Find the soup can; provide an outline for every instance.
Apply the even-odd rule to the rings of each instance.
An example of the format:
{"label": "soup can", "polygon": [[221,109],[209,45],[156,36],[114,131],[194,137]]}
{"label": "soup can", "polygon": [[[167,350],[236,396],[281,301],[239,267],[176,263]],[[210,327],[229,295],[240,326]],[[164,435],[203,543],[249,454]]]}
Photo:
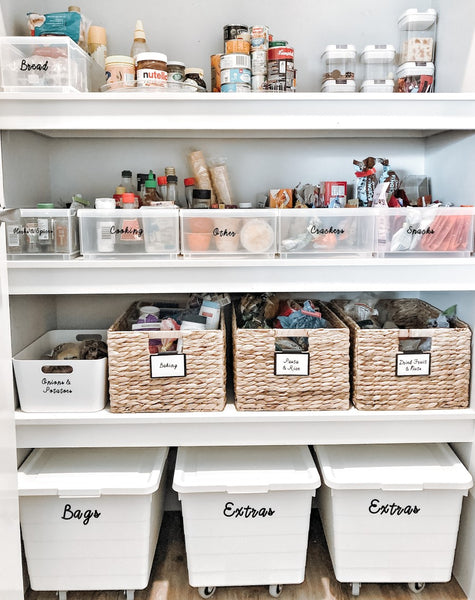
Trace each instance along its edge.
{"label": "soup can", "polygon": [[247,25],[228,24],[223,27],[224,41],[225,44],[228,40],[237,39],[243,39],[249,42],[250,38],[249,33],[249,29]]}
{"label": "soup can", "polygon": [[221,70],[221,85],[232,83],[238,83],[251,84],[251,73],[250,69],[240,68],[233,68]]}
{"label": "soup can", "polygon": [[251,86],[250,84],[240,83],[227,83],[221,85],[221,92],[229,93],[230,92],[251,92]]}

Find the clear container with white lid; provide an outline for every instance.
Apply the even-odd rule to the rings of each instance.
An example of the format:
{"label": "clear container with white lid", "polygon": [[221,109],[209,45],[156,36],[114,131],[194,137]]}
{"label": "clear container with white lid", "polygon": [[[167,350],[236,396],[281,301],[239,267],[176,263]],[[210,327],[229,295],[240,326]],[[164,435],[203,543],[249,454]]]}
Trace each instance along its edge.
{"label": "clear container with white lid", "polygon": [[[327,45],[322,55],[323,66],[324,70],[322,81],[322,88],[326,81],[334,81],[338,83],[349,81],[354,81],[355,77],[356,55],[356,51],[355,46],[344,44],[337,44],[335,45]],[[324,90],[321,91],[330,91]]]}
{"label": "clear container with white lid", "polygon": [[414,62],[418,61],[429,62],[433,62],[435,56],[437,13],[435,9],[431,8],[424,11],[420,11],[414,8],[405,11],[398,20],[399,32],[399,46],[398,65],[408,62]]}
{"label": "clear container with white lid", "polygon": [[397,82],[396,91],[400,93],[429,93],[434,91],[434,64],[430,62],[408,62],[400,66],[397,70]]}
{"label": "clear container with white lid", "polygon": [[394,46],[390,45],[366,45],[360,57],[361,62],[364,66],[364,78],[360,91],[365,92],[393,92],[395,72],[395,64],[394,66],[396,52]]}

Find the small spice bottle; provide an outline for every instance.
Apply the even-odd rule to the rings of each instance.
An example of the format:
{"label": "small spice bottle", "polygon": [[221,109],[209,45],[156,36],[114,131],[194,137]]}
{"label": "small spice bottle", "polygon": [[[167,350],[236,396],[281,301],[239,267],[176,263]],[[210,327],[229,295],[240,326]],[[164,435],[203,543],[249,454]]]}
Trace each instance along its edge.
{"label": "small spice bottle", "polygon": [[192,208],[197,209],[206,209],[210,208],[211,200],[211,190],[205,189],[194,189],[192,195]]}
{"label": "small spice bottle", "polygon": [[191,208],[193,203],[193,191],[195,184],[195,180],[193,177],[189,177],[184,179],[185,192],[185,196],[186,204],[188,208]]}
{"label": "small spice bottle", "polygon": [[151,86],[166,87],[167,81],[167,57],[165,54],[152,52],[144,52],[138,54],[136,58],[136,65],[137,87],[149,87]]}

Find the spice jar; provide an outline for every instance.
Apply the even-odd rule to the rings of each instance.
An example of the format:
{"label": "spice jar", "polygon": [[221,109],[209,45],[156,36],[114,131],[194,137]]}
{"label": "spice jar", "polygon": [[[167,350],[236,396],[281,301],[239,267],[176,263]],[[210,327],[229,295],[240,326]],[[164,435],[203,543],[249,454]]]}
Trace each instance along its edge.
{"label": "spice jar", "polygon": [[106,79],[106,83],[110,85],[114,88],[127,87],[135,87],[135,69],[133,57],[118,55],[114,56],[110,56],[105,59]]}
{"label": "spice jar", "polygon": [[184,83],[195,87],[199,91],[206,91],[206,84],[204,80],[204,70],[200,68],[190,67],[185,69],[185,78]]}
{"label": "spice jar", "polygon": [[168,61],[168,75],[167,79],[169,83],[180,83],[184,81],[185,77],[185,65],[183,62],[175,61]]}
{"label": "spice jar", "polygon": [[144,52],[138,54],[136,58],[137,67],[136,70],[138,87],[149,87],[151,86],[166,87],[167,79],[167,57],[165,54],[152,52]]}
{"label": "spice jar", "polygon": [[193,189],[192,196],[192,208],[197,209],[206,209],[210,208],[211,200],[211,190],[207,189]]}

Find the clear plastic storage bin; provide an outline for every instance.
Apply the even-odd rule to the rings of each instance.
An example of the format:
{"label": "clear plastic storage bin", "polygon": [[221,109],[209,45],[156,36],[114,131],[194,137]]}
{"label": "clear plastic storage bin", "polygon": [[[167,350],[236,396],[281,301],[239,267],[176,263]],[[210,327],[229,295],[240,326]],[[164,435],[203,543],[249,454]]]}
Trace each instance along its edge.
{"label": "clear plastic storage bin", "polygon": [[217,586],[269,585],[271,595],[278,597],[281,584],[298,583],[304,581],[311,503],[316,489],[320,484],[320,479],[308,447],[304,446],[237,447],[178,448],[173,487],[179,494],[182,506],[189,581],[191,586],[200,588],[201,597],[209,597]]}
{"label": "clear plastic storage bin", "polygon": [[365,47],[361,55],[361,61],[364,66],[364,79],[361,87],[361,91],[366,93],[383,92],[390,93],[394,91],[395,68],[395,56],[396,52],[394,47],[390,45],[370,45]]}
{"label": "clear plastic storage bin", "polygon": [[380,256],[397,255],[410,255],[419,256],[424,253],[429,254],[460,256],[469,256],[473,250],[474,237],[473,228],[473,221],[475,213],[475,207],[440,207],[434,205],[424,207],[382,208],[378,211],[376,230],[376,247]]}
{"label": "clear plastic storage bin", "polygon": [[47,358],[54,348],[60,344],[90,340],[107,341],[107,332],[102,330],[53,330],[46,333],[13,357],[13,364],[21,411],[30,412],[90,412],[102,410],[107,402],[107,358],[63,360],[52,360]]}
{"label": "clear plastic storage bin", "polygon": [[41,208],[20,208],[18,212],[18,218],[10,217],[6,224],[7,240],[7,255],[10,260],[49,259],[70,259],[79,255],[78,219],[75,211],[71,209]]}
{"label": "clear plastic storage bin", "polygon": [[406,582],[414,592],[422,590],[426,582],[445,582],[450,580],[457,537],[462,501],[473,484],[471,476],[447,444],[399,444],[314,446],[323,482],[318,492],[318,503],[324,531],[337,581],[353,583],[353,594],[358,595],[361,582]]}
{"label": "clear plastic storage bin", "polygon": [[70,38],[66,36],[24,37],[0,37],[0,88],[6,92],[78,92],[99,91],[100,86],[105,83],[105,72]]}
{"label": "clear plastic storage bin", "polygon": [[33,590],[59,590],[59,600],[66,600],[66,590],[127,590],[127,600],[133,600],[135,589],[144,589],[148,583],[162,519],[165,488],[165,470],[168,448],[60,448],[34,450],[20,468],[18,476],[20,519],[30,583]]}
{"label": "clear plastic storage bin", "polygon": [[282,258],[323,255],[330,256],[348,255],[363,256],[371,256],[374,250],[374,240],[375,210],[371,208],[337,208],[317,209],[289,209],[279,211],[279,251]]}
{"label": "clear plastic storage bin", "polygon": [[323,67],[324,72],[322,79],[322,92],[344,91],[355,91],[355,83],[356,51],[354,45],[339,44],[335,45],[327,45],[322,55]]}
{"label": "clear plastic storage bin", "polygon": [[209,255],[217,258],[222,257],[233,257],[258,256],[273,257],[277,249],[277,209],[189,209],[180,211],[181,224],[182,254],[186,257]]}
{"label": "clear plastic storage bin", "polygon": [[175,208],[163,208],[143,207],[139,209],[82,209],[78,210],[80,237],[81,253],[86,259],[103,258],[154,258],[158,256],[162,258],[176,258],[179,252],[179,210]]}
{"label": "clear plastic storage bin", "polygon": [[422,62],[408,62],[401,65],[397,70],[397,78],[396,91],[400,93],[429,93],[434,92],[434,64]]}
{"label": "clear plastic storage bin", "polygon": [[420,11],[414,8],[411,8],[404,12],[398,20],[399,32],[399,48],[398,65],[408,62],[434,62],[436,41],[436,35],[437,13],[435,9],[430,8],[424,11]]}

